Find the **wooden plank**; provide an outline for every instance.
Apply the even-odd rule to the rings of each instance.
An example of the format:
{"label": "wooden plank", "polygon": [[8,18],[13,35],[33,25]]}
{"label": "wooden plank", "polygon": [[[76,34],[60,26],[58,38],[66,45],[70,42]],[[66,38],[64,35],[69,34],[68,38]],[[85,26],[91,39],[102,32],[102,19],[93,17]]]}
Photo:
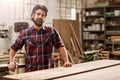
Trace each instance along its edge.
{"label": "wooden plank", "polygon": [[75,54],[77,53],[75,47],[75,45],[71,36],[70,40],[72,48],[73,48],[74,56],[78,56]]}
{"label": "wooden plank", "polygon": [[81,58],[80,57],[80,53],[81,53],[79,49],[75,40],[75,38],[71,38],[71,39],[73,42],[75,50],[74,52],[75,56],[73,56],[75,63],[77,63],[77,64],[82,62]]}
{"label": "wooden plank", "polygon": [[81,46],[76,34],[73,28],[72,23],[69,23],[70,25],[71,30],[76,40],[76,41],[81,53],[79,54],[82,54],[83,53],[82,46]]}
{"label": "wooden plank", "polygon": [[11,79],[15,79],[26,80],[34,80],[47,79],[45,80],[55,79],[68,76],[79,74],[81,74],[92,71],[105,68],[113,66],[120,65],[120,61],[118,60],[119,61],[115,60],[96,60],[98,61],[93,61],[84,63],[78,64],[73,65],[73,67],[70,67],[66,68],[62,67],[50,69],[37,71],[25,73],[18,74],[5,76],[4,77],[6,80],[9,79],[7,80]]}
{"label": "wooden plank", "polygon": [[118,40],[120,40],[120,36],[111,36],[111,41]]}
{"label": "wooden plank", "polygon": [[72,50],[71,52],[72,49],[70,43],[70,39],[71,35],[70,34],[71,32],[69,26],[69,22],[71,21],[67,20],[61,20],[59,21],[60,27],[59,25],[60,29],[60,34],[65,44],[65,46],[67,49],[67,51],[68,49],[71,54]]}
{"label": "wooden plank", "polygon": [[71,64],[75,64],[75,60],[74,62],[73,58],[69,52],[70,51],[67,51],[68,55],[68,57],[69,57],[71,62],[73,63]]}
{"label": "wooden plank", "polygon": [[70,43],[71,43],[70,40],[71,35],[71,31],[69,23],[73,23],[71,24],[75,27],[73,27],[78,38],[79,38],[80,34],[78,33],[80,32],[79,29],[79,22],[75,20],[71,20],[61,19],[54,19],[53,22],[54,27],[55,27],[60,34],[60,36],[61,36],[67,50],[69,50],[70,54],[72,54],[73,50],[72,52],[72,47]]}
{"label": "wooden plank", "polygon": [[[80,58],[77,53],[76,50],[72,37],[70,39],[72,49],[70,54],[70,51],[69,53],[70,57],[69,55],[70,59],[70,60],[73,64],[79,63],[78,62],[78,60],[80,64]],[[73,61],[71,61],[71,60],[72,60]],[[81,62],[82,62],[82,61],[81,60]]]}
{"label": "wooden plank", "polygon": [[72,38],[70,40],[73,48],[74,54],[75,56],[80,57],[80,53],[79,55],[80,52],[76,43],[74,38],[70,37]]}
{"label": "wooden plank", "polygon": [[72,39],[75,47],[75,51],[78,57],[80,57],[80,54],[81,52],[78,45],[77,44],[76,40],[75,40],[74,36],[72,36],[73,38]]}
{"label": "wooden plank", "polygon": [[106,68],[93,71],[82,74],[79,74],[67,77],[64,77],[56,79],[54,80],[120,80],[120,71],[119,67],[120,69],[120,65],[115,66]]}
{"label": "wooden plank", "polygon": [[108,51],[101,51],[102,55],[98,55],[99,59],[109,59],[109,56],[110,52]]}
{"label": "wooden plank", "polygon": [[59,20],[55,20],[54,18],[53,23],[53,25],[58,32],[60,33],[60,29]]}

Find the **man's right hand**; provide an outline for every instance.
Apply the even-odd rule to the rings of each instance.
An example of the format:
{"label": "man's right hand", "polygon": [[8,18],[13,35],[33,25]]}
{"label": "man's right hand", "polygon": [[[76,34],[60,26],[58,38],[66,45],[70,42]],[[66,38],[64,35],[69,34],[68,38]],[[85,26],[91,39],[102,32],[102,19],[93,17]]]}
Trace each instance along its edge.
{"label": "man's right hand", "polygon": [[10,62],[8,66],[8,69],[13,72],[14,72],[16,68],[16,64],[14,62]]}

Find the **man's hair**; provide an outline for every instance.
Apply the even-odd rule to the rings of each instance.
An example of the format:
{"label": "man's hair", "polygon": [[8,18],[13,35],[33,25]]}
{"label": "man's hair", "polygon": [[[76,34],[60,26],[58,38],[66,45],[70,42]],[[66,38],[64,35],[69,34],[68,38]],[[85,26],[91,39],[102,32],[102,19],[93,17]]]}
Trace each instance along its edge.
{"label": "man's hair", "polygon": [[42,5],[38,5],[34,6],[34,7],[31,14],[32,17],[32,13],[33,15],[36,11],[36,10],[40,9],[44,11],[45,11],[45,16],[47,16],[47,14],[48,10],[46,6]]}

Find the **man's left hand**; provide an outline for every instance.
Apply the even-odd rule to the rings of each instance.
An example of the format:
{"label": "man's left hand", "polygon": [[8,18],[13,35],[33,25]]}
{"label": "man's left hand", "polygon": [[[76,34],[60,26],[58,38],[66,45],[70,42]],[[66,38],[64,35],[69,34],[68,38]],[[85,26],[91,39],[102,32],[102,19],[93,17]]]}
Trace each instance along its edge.
{"label": "man's left hand", "polygon": [[69,62],[65,62],[63,66],[64,67],[71,67],[72,65],[73,64]]}

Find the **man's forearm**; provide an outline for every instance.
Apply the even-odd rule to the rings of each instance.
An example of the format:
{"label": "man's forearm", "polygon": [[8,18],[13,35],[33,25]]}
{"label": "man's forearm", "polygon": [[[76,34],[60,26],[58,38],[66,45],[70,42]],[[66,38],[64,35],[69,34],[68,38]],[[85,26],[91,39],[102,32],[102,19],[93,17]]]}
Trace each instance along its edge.
{"label": "man's forearm", "polygon": [[67,52],[65,48],[66,47],[61,47],[58,49],[61,56],[64,61],[65,62],[69,62]]}
{"label": "man's forearm", "polygon": [[9,55],[10,63],[15,61],[15,55],[16,51],[12,49],[10,49]]}

